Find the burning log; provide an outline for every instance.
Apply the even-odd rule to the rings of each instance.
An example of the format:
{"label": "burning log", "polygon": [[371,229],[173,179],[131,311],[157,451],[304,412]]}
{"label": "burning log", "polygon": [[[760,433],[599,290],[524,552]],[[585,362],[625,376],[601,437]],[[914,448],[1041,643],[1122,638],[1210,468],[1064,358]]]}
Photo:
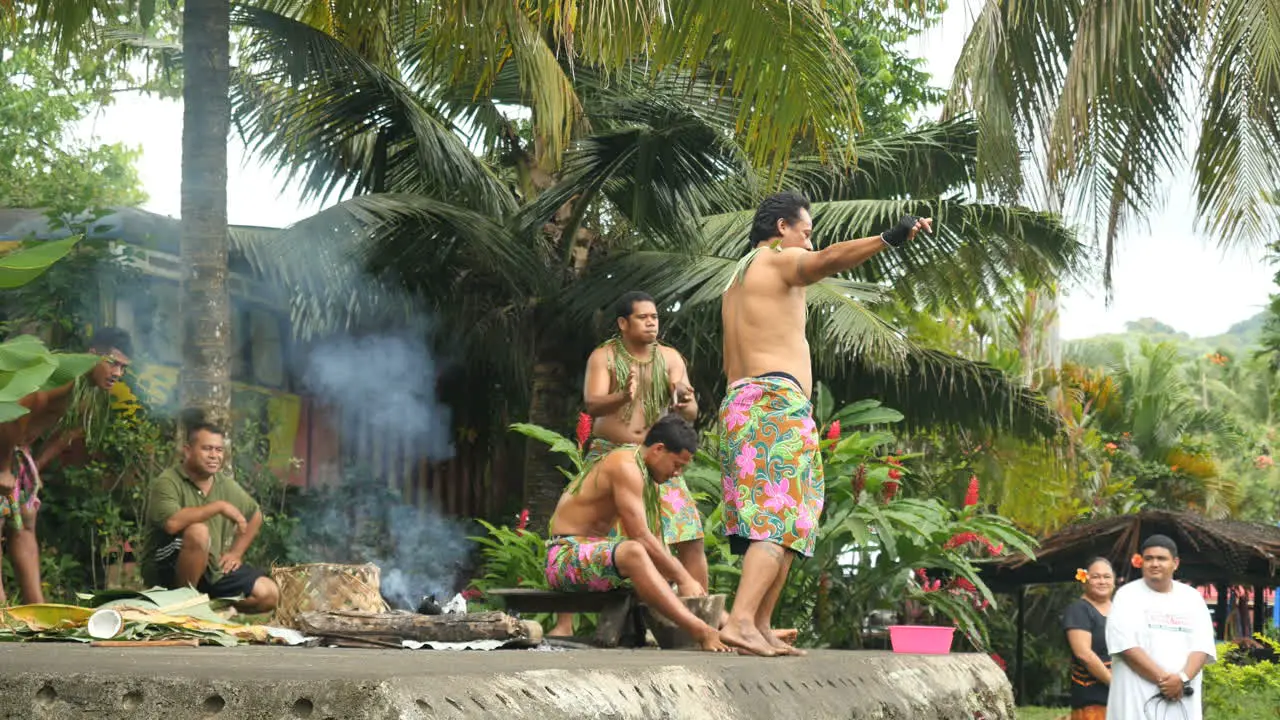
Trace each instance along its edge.
{"label": "burning log", "polygon": [[399,644],[401,639],[423,642],[447,642],[452,643],[482,640],[497,640],[513,646],[532,646],[541,643],[543,633],[540,624],[530,621],[523,621],[497,611],[432,615],[403,612],[375,613],[344,611],[305,612],[296,617],[297,628],[305,634],[329,638]]}

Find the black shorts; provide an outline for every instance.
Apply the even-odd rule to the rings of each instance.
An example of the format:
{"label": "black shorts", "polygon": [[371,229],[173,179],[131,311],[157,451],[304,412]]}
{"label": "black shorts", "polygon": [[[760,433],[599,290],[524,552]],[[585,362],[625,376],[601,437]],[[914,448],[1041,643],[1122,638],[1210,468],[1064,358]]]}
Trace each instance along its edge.
{"label": "black shorts", "polygon": [[[207,576],[201,578],[196,589],[212,598],[222,598],[249,597],[258,578],[267,576],[263,571],[248,565],[242,565],[233,572],[224,574],[217,580],[210,583]],[[180,541],[165,547],[156,552],[157,560],[157,571],[159,583],[167,588],[176,588],[176,562],[181,545]],[[210,562],[215,562],[215,558],[210,558]]]}
{"label": "black shorts", "polygon": [[[769,542],[764,540],[752,540],[736,535],[728,535],[727,537],[729,542],[731,554],[738,556],[745,555],[752,543],[757,542]],[[794,554],[797,558],[804,559],[803,555],[791,548],[785,548]]]}

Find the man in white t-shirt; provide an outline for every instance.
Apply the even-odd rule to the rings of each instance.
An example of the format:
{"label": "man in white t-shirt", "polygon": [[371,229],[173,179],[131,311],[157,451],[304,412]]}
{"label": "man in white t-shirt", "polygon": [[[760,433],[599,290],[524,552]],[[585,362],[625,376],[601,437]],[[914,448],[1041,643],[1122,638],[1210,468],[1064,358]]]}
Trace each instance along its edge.
{"label": "man in white t-shirt", "polygon": [[1179,563],[1177,545],[1166,535],[1153,535],[1144,542],[1141,550],[1143,579],[1123,586],[1115,593],[1106,632],[1108,650],[1113,660],[1113,673],[1107,708],[1107,720],[1202,720],[1201,670],[1204,665],[1217,659],[1211,615],[1200,593],[1190,586],[1172,580]]}

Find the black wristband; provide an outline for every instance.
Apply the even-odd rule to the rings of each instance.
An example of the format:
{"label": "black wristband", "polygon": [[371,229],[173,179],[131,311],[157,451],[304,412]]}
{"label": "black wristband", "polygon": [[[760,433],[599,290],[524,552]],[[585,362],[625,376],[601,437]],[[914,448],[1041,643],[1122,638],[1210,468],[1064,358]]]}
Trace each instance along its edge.
{"label": "black wristband", "polygon": [[904,215],[900,220],[898,225],[882,233],[881,237],[884,242],[894,248],[900,247],[907,239],[919,220],[918,216],[910,215]]}

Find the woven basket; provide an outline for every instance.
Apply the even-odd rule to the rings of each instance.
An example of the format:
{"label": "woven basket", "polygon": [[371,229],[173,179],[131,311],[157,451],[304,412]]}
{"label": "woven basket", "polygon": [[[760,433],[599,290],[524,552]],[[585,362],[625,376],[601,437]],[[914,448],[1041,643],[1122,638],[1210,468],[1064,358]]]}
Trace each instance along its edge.
{"label": "woven basket", "polygon": [[272,577],[279,587],[280,595],[273,622],[279,626],[295,628],[298,614],[313,611],[335,611],[386,612],[388,608],[380,593],[380,569],[375,564],[351,565],[317,563],[272,568]]}

